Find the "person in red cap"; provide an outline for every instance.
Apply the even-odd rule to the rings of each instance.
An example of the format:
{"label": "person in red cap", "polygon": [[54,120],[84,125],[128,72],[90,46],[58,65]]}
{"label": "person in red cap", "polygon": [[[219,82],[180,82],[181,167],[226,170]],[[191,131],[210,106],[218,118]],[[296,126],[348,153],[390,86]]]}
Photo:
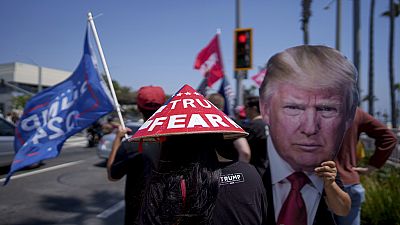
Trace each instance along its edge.
{"label": "person in red cap", "polygon": [[234,112],[236,120],[241,121],[241,123],[245,123],[247,118],[246,112],[245,110],[245,106],[241,105],[237,105],[239,106],[236,106]]}
{"label": "person in red cap", "polygon": [[160,106],[164,104],[166,96],[164,91],[161,87],[157,86],[145,86],[140,88],[137,94],[137,104],[139,109],[143,115],[144,119],[147,120]]}
{"label": "person in red cap", "polygon": [[[142,197],[142,193],[144,189],[146,181],[148,178],[152,169],[157,167],[159,155],[159,145],[156,143],[147,143],[143,146],[141,146],[147,150],[142,154],[139,150],[139,144],[122,140],[127,133],[133,131],[129,128],[124,129],[120,126],[113,143],[111,152],[108,159],[107,164],[108,179],[111,181],[115,181],[119,180],[126,175],[125,192],[125,224],[134,224],[140,209]],[[145,121],[161,107],[165,101],[165,94],[162,88],[158,86],[145,86],[140,88],[137,94],[137,105],[139,110],[142,114]]]}
{"label": "person in red cap", "polygon": [[266,196],[262,181],[254,166],[244,162],[231,160],[219,161],[216,152],[222,145],[225,139],[244,137],[247,133],[238,125],[210,102],[188,85],[185,85],[164,105],[132,136],[131,141],[161,141],[161,153],[158,168],[154,170],[146,187],[139,219],[139,224],[153,224],[160,225],[171,224],[178,225],[238,224],[255,225],[266,224],[267,212]]}

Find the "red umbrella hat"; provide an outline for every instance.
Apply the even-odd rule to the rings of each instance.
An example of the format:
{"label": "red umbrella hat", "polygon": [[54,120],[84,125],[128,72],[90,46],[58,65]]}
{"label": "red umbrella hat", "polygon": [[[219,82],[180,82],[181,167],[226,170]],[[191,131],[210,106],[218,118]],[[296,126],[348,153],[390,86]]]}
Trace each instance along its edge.
{"label": "red umbrella hat", "polygon": [[242,128],[209,101],[202,95],[188,85],[185,85],[174,95],[149,118],[129,140],[132,141],[156,141],[161,137],[174,135],[222,133],[225,139],[229,139],[241,137],[248,135]]}

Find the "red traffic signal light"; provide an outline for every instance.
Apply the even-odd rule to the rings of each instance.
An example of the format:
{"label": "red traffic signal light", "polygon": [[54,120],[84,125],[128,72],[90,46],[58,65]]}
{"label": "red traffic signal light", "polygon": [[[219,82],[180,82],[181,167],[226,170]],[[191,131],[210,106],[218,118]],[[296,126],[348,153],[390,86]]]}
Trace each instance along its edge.
{"label": "red traffic signal light", "polygon": [[234,54],[235,54],[234,58],[235,60],[234,64],[235,66],[235,70],[247,70],[252,69],[252,29],[250,28],[246,28],[242,29],[236,29],[235,32],[234,39],[235,49]]}
{"label": "red traffic signal light", "polygon": [[247,38],[246,34],[242,33],[238,35],[238,42],[243,43],[245,43],[247,39]]}

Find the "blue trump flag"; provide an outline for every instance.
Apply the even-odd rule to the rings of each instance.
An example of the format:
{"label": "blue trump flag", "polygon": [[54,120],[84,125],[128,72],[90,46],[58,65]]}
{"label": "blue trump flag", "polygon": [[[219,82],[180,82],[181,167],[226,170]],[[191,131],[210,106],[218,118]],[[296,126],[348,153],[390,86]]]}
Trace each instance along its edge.
{"label": "blue trump flag", "polygon": [[223,110],[225,114],[231,117],[233,116],[233,109],[235,101],[235,96],[232,87],[228,81],[225,76],[222,79],[221,85],[219,90],[218,93],[222,95],[224,97],[225,101],[224,106],[224,110]]}
{"label": "blue trump flag", "polygon": [[25,167],[46,159],[57,157],[65,141],[71,136],[79,132],[89,126],[98,119],[114,110],[114,105],[109,92],[102,78],[100,77],[94,62],[88,36],[89,34],[87,28],[84,46],[84,54],[78,66],[71,76],[62,82],[37,94],[28,101],[16,128],[14,145],[16,153],[4,185],[8,182],[13,173]]}

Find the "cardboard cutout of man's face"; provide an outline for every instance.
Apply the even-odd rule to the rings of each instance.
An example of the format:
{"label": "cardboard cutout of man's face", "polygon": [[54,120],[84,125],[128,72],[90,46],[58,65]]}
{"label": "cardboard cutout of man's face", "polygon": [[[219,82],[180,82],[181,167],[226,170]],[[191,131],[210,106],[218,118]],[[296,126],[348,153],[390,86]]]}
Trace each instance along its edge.
{"label": "cardboard cutout of man's face", "polygon": [[311,171],[323,161],[332,160],[340,147],[342,139],[348,124],[345,112],[345,100],[343,94],[338,91],[318,90],[305,90],[290,84],[278,84],[276,91],[268,103],[262,103],[261,110],[264,121],[269,125],[271,139],[279,155],[297,171]]}

